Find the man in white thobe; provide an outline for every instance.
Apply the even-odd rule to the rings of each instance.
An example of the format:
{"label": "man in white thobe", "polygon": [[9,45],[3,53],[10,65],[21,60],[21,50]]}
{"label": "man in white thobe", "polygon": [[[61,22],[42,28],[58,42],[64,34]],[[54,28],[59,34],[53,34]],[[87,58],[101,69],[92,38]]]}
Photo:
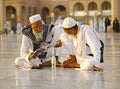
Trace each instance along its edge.
{"label": "man in white thobe", "polygon": [[24,27],[24,29],[22,31],[23,34],[21,47],[20,56],[21,57],[16,58],[15,61],[15,65],[19,67],[23,67],[38,68],[42,68],[44,66],[50,66],[51,64],[50,59],[51,61],[51,54],[53,50],[52,51],[52,47],[51,50],[48,50],[51,48],[47,48],[47,46],[50,44],[45,43],[44,33],[45,30],[42,23],[41,18],[39,14],[35,14],[37,15],[34,15],[30,17],[29,18],[31,25],[32,26],[28,26]]}
{"label": "man in white thobe", "polygon": [[17,24],[17,33],[19,36],[22,32],[22,25],[19,21]]}
{"label": "man in white thobe", "polygon": [[100,18],[99,21],[99,32],[105,32],[105,25],[104,20]]}
{"label": "man in white thobe", "polygon": [[[67,35],[65,39],[65,35],[64,38],[61,38],[61,42],[63,42],[62,45],[64,42],[64,45],[61,46],[64,46],[65,44],[65,41],[67,40],[72,41],[70,42],[72,43],[67,45],[72,47],[68,47],[71,48],[67,51],[67,49],[63,49],[66,50],[67,52],[65,53],[69,53],[69,50],[71,49],[76,50],[76,54],[73,54],[75,57],[77,61],[80,65],[79,64],[80,69],[85,70],[103,71],[101,67],[100,69],[100,64],[101,50],[100,52],[101,45],[99,40],[99,36],[97,34],[93,29],[93,28],[87,25],[84,25],[79,28],[79,26],[77,26],[76,22],[73,18],[69,17],[68,17],[64,19],[62,26],[65,32],[66,34],[67,32],[68,38]],[[90,50],[91,52],[94,55],[92,56],[88,55],[90,54]],[[67,64],[67,60],[65,60],[65,63],[63,61],[64,66],[65,64],[66,62]],[[73,40],[73,44],[72,42]],[[75,53],[74,51],[73,53]]]}

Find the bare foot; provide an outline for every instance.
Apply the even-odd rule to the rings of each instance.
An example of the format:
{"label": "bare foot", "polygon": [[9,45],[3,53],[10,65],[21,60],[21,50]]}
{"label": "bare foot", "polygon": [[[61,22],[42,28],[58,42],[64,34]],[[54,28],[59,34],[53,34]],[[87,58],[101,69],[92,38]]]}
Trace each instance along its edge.
{"label": "bare foot", "polygon": [[95,71],[102,72],[103,70],[104,69],[94,66],[93,66],[92,70]]}

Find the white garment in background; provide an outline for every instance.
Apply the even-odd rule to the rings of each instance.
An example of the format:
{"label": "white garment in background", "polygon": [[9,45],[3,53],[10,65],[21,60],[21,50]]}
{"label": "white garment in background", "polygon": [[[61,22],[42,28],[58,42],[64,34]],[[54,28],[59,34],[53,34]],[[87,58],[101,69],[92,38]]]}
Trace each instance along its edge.
{"label": "white garment in background", "polygon": [[63,33],[60,38],[61,42],[62,42],[62,46],[60,47],[60,51],[58,55],[59,59],[59,60],[61,63],[68,59],[69,59],[69,55],[76,55],[76,51],[72,37],[68,35],[65,33]]}
{"label": "white garment in background", "polygon": [[[51,41],[51,45],[54,46],[60,38],[63,33],[65,33],[63,30],[62,26],[60,25],[62,25],[62,21],[64,21],[60,18],[58,18],[55,23],[54,27],[52,28],[51,32],[48,33],[47,40],[46,39],[47,42]],[[61,47],[58,48],[55,48],[55,53],[57,57],[58,55],[58,60],[61,55]]]}
{"label": "white garment in background", "polygon": [[7,30],[8,30],[8,26],[7,22],[5,23],[3,28]]}
{"label": "white garment in background", "polygon": [[99,23],[99,32],[105,32],[105,25],[104,20],[100,20]]}
{"label": "white garment in background", "polygon": [[63,32],[64,34],[64,32],[61,26],[57,25],[55,25],[52,30],[51,34],[53,35],[51,42],[52,46],[53,44],[54,46],[60,37]]}
{"label": "white garment in background", "polygon": [[21,34],[22,32],[22,24],[21,23],[17,23],[17,34]]}
{"label": "white garment in background", "polygon": [[[62,25],[57,25],[59,26],[56,26],[53,28],[54,32],[54,36],[51,43],[54,45],[55,45],[60,38],[60,37],[64,32],[61,26]],[[59,56],[61,52],[61,47],[57,48],[55,48],[56,56]]]}
{"label": "white garment in background", "polygon": [[91,18],[90,21],[90,26],[94,28],[94,22]]}

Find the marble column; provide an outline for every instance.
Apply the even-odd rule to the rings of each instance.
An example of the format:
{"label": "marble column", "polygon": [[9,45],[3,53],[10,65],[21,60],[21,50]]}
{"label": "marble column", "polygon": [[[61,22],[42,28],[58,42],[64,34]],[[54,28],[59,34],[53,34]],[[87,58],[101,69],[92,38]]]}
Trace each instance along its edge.
{"label": "marble column", "polygon": [[22,15],[21,10],[21,2],[20,2],[17,7],[17,14],[16,12],[17,16],[16,14],[17,18],[17,21],[21,22],[21,13]]}
{"label": "marble column", "polygon": [[112,5],[112,22],[116,16],[117,17],[120,23],[120,8],[119,3],[120,5],[120,0],[111,0],[111,5],[112,3],[111,7]]}
{"label": "marble column", "polygon": [[3,28],[6,18],[5,11],[5,0],[0,0],[0,31],[4,29]]}

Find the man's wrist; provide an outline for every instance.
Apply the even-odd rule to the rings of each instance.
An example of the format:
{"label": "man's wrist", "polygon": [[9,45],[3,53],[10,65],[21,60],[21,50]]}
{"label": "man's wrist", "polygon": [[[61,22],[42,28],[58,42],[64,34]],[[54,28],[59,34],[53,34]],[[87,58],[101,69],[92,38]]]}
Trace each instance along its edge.
{"label": "man's wrist", "polygon": [[30,55],[28,58],[28,59],[30,62],[32,58],[31,57]]}

